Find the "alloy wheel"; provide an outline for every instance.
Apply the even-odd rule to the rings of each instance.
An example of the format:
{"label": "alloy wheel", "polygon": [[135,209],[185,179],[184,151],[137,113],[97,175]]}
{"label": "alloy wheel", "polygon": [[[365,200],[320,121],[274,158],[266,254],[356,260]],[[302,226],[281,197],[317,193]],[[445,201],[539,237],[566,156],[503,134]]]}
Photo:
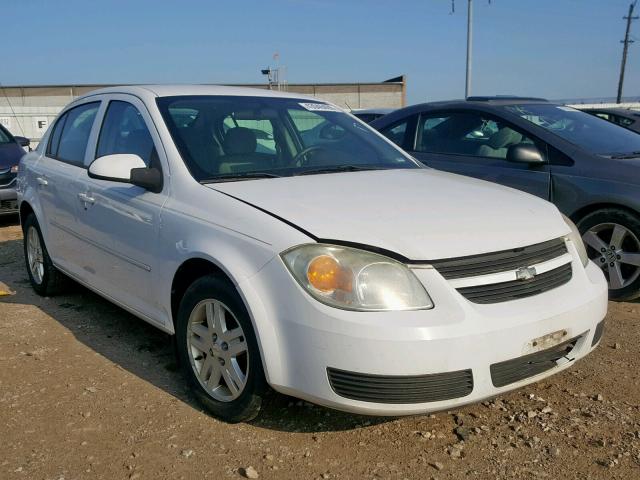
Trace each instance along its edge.
{"label": "alloy wheel", "polygon": [[38,285],[42,283],[44,274],[44,263],[42,246],[40,240],[37,230],[34,226],[30,226],[27,233],[27,257],[30,272],[34,280]]}
{"label": "alloy wheel", "polygon": [[239,397],[246,386],[249,372],[249,355],[247,341],[241,326],[232,312],[226,305],[216,299],[208,299],[200,302],[195,306],[189,318],[187,337],[187,350],[189,354],[191,365],[201,385],[214,399],[224,402],[229,402]]}
{"label": "alloy wheel", "polygon": [[640,241],[633,232],[624,226],[616,223],[602,223],[594,226],[584,233],[583,240],[588,249],[589,257],[604,271],[609,283],[609,288],[615,290],[624,288],[633,283],[640,275]]}

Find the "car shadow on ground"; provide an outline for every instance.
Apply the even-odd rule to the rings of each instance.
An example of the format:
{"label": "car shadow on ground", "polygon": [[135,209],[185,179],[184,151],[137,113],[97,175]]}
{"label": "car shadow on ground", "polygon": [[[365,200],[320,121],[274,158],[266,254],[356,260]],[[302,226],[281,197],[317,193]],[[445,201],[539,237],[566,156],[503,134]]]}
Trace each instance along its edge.
{"label": "car shadow on ground", "polygon": [[[0,281],[6,284],[12,295],[0,297],[0,303],[10,303],[34,305],[70,331],[77,340],[115,364],[161,389],[200,411],[202,407],[188,389],[177,364],[171,337],[106,300],[89,290],[73,282],[65,294],[53,297],[40,297],[31,289],[23,258],[22,240],[18,238],[0,242]],[[348,430],[389,421],[388,417],[369,417],[344,413],[313,405],[272,391],[267,397],[263,410],[257,419],[250,423],[257,427],[281,431],[309,433]]]}

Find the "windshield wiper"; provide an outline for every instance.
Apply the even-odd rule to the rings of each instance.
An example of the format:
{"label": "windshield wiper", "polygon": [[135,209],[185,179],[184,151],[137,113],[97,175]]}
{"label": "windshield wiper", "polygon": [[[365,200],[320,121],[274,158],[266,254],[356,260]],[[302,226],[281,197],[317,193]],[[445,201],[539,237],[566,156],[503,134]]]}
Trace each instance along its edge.
{"label": "windshield wiper", "polygon": [[281,176],[272,173],[264,172],[247,172],[245,173],[241,173],[223,174],[201,180],[200,183],[205,184],[210,183],[214,183],[234,181],[240,181],[248,179],[276,178],[278,178]]}
{"label": "windshield wiper", "polygon": [[350,172],[372,170],[385,170],[389,168],[369,165],[337,165],[335,166],[326,166],[313,169],[304,170],[293,174],[295,176],[308,175],[330,173],[346,172]]}

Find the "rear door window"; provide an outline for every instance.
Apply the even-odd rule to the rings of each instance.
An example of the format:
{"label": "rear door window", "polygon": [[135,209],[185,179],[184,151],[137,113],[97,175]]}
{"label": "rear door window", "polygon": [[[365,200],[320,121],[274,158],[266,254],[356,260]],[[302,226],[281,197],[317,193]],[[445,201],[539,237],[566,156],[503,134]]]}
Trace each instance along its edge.
{"label": "rear door window", "polygon": [[99,106],[100,102],[93,102],[78,106],[70,110],[56,123],[49,146],[49,152],[51,156],[59,160],[78,166],[84,166],[84,159],[88,141],[91,131]]}

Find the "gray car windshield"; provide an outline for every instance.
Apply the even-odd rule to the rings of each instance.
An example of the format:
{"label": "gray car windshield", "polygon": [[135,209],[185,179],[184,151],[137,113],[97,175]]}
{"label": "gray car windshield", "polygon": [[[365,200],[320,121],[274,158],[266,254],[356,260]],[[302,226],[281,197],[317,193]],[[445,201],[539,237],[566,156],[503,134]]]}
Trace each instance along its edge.
{"label": "gray car windshield", "polygon": [[572,108],[553,104],[524,104],[504,106],[506,110],[550,131],[568,141],[590,152],[602,155],[621,156],[640,156],[640,135],[636,133],[602,119]]}
{"label": "gray car windshield", "polygon": [[157,103],[178,150],[194,178],[201,182],[214,182],[363,170],[421,168],[417,163],[349,115],[329,104],[307,100],[283,98],[239,96],[178,96],[158,98]]}

